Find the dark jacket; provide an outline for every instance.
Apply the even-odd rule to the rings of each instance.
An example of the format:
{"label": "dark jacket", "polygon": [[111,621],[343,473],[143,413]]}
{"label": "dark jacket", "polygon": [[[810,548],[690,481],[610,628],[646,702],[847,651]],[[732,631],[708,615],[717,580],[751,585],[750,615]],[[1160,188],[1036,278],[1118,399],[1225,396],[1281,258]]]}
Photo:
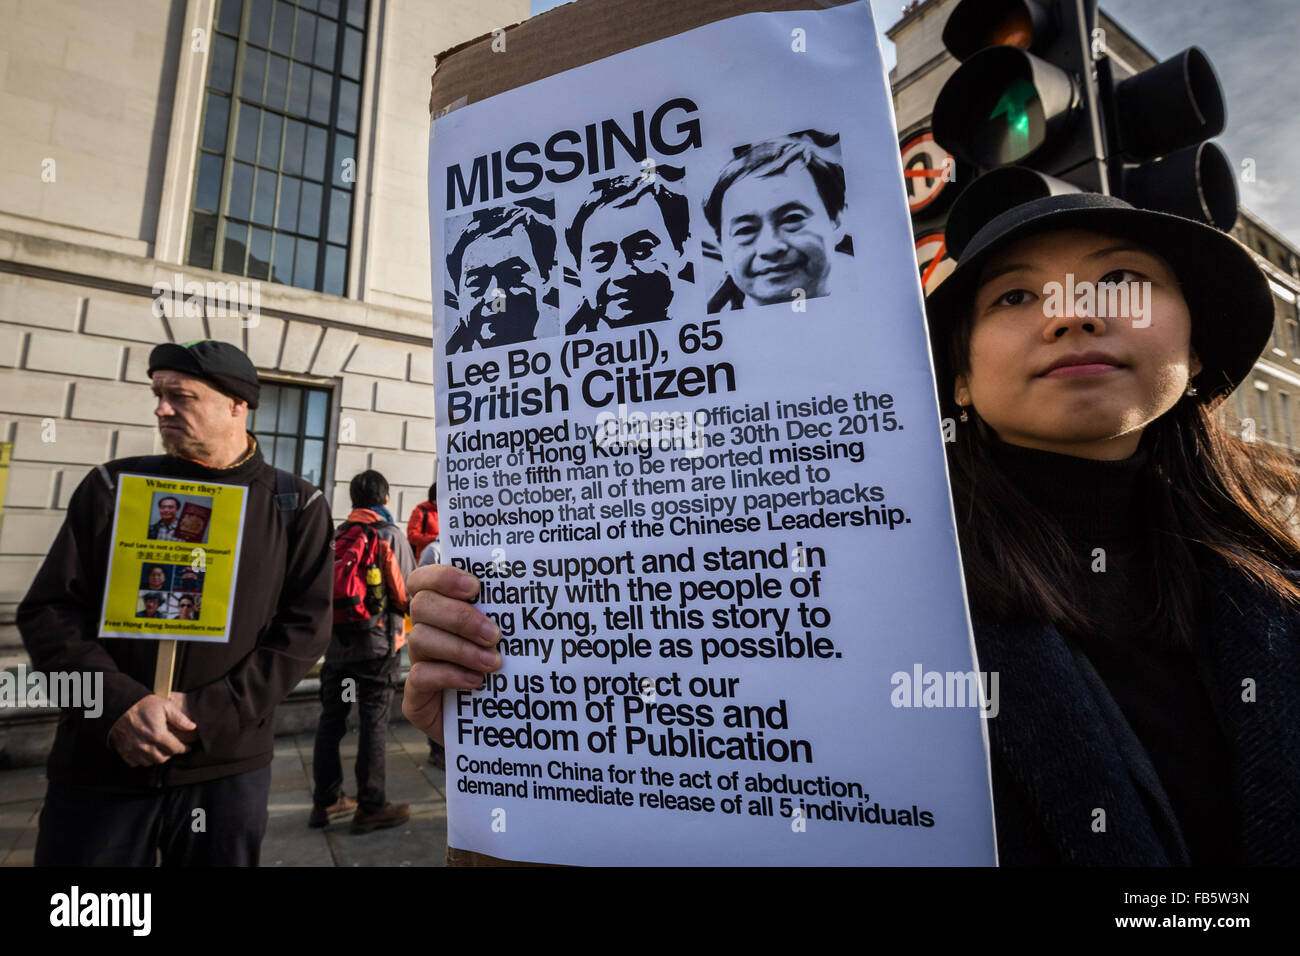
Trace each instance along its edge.
{"label": "dark jacket", "polygon": [[[1000,674],[1000,712],[988,721],[999,854],[1002,865],[1084,865],[1145,866],[1188,865],[1185,843],[1152,763],[1092,665],[1055,627],[996,623],[973,616],[981,670]],[[1236,835],[1240,865],[1300,865],[1300,611],[1282,609],[1255,584],[1227,567],[1219,558],[1202,558],[1205,611],[1197,660],[1229,747],[1236,818],[1224,822]],[[1096,809],[1105,810],[1105,832],[1093,832]],[[1254,700],[1243,700],[1248,681],[1253,682]]]}
{"label": "dark jacket", "polygon": [[350,513],[347,520],[369,525],[378,536],[378,560],[385,588],[388,611],[372,624],[364,629],[335,628],[326,653],[326,662],[332,664],[351,663],[388,657],[400,650],[405,642],[404,615],[408,608],[408,599],[405,584],[406,579],[416,566],[408,541],[400,528],[369,509],[357,508]]}
{"label": "dark jacket", "polygon": [[[122,458],[90,471],[74,492],[62,527],[17,614],[17,624],[34,666],[43,671],[103,671],[104,705],[100,718],[86,718],[81,711],[63,711],[46,770],[50,781],[137,790],[194,783],[261,768],[272,760],[275,707],[307,673],[325,649],[330,635],[332,579],[331,522],[325,499],[307,482],[293,478],[299,499],[288,529],[277,506],[276,472],[256,450],[248,460],[230,469],[212,469],[178,457]],[[121,714],[152,691],[158,642],[140,639],[98,639],[97,629],[106,576],[118,473],[145,473],[163,477],[249,486],[229,643],[179,642],[173,688],[184,693],[200,739],[188,751],[154,767],[130,768],[107,742],[108,733]]]}

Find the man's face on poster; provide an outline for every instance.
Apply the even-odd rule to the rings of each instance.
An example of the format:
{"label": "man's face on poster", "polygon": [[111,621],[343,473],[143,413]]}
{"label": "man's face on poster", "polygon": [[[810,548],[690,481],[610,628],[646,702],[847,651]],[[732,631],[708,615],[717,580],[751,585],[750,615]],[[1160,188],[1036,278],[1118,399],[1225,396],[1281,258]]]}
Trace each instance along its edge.
{"label": "man's face on poster", "polygon": [[829,287],[830,251],[838,240],[839,222],[830,218],[807,166],[796,165],[775,176],[745,176],[733,183],[722,196],[720,246],[729,275],[746,297],[762,304],[793,301],[800,289],[806,299],[826,294]]}
{"label": "man's face on poster", "polygon": [[165,580],[165,573],[163,569],[158,567],[152,567],[148,574],[148,586],[153,589],[161,589]]}
{"label": "man's face on poster", "polygon": [[463,252],[460,298],[462,313],[466,320],[481,319],[486,321],[496,337],[511,341],[522,341],[532,338],[539,316],[539,303],[545,292],[545,285],[526,231],[522,224],[506,235],[480,237],[469,244]]}
{"label": "man's face on poster", "polygon": [[583,260],[580,275],[583,294],[590,306],[611,326],[631,325],[663,318],[673,297],[672,277],[680,270],[682,255],[673,246],[659,205],[652,195],[645,193],[635,204],[624,207],[609,205],[598,208],[585,223],[582,234]]}
{"label": "man's face on poster", "polygon": [[192,599],[186,598],[182,598],[178,604],[178,619],[185,620],[190,620],[195,618],[195,603]]}
{"label": "man's face on poster", "polygon": [[178,510],[176,499],[166,498],[160,500],[158,505],[160,518],[163,523],[167,524],[171,524],[175,518]]}
{"label": "man's face on poster", "polygon": [[160,603],[159,599],[155,597],[147,597],[144,599],[145,611],[148,616],[156,616]]}

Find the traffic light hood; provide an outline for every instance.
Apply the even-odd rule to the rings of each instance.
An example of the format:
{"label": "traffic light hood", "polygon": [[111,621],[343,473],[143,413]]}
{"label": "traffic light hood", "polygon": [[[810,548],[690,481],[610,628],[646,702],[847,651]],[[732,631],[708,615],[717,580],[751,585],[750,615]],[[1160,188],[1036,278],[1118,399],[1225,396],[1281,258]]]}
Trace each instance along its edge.
{"label": "traffic light hood", "polygon": [[1150,248],[1170,263],[1182,286],[1192,320],[1192,342],[1204,367],[1194,380],[1200,401],[1213,403],[1229,393],[1246,377],[1271,336],[1274,312],[1269,283],[1248,249],[1234,238],[1200,222],[1160,212],[1138,209],[1115,197],[1093,193],[1070,193],[1034,200],[997,213],[977,230],[961,252],[955,270],[927,297],[926,306],[941,407],[945,416],[955,412],[952,391],[955,373],[948,358],[949,341],[972,304],[981,272],[989,257],[1010,242],[1058,229],[1081,228],[1129,239]]}

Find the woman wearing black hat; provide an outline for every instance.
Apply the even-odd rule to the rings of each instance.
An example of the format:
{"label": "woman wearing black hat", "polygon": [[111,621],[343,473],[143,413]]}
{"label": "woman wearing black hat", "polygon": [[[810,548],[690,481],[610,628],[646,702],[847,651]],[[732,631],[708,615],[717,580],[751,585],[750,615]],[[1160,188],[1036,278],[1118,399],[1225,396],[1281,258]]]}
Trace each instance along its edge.
{"label": "woman wearing black hat", "polygon": [[1300,864],[1300,627],[1299,550],[1290,519],[1300,487],[1293,469],[1279,454],[1226,432],[1211,409],[1245,378],[1270,335],[1274,315],[1267,281],[1242,245],[1209,227],[1095,195],[1076,194],[1035,201],[996,216],[967,243],[954,271],[927,301],[941,405],[960,422],[949,450],[951,481],[981,669],[1001,675],[1000,713],[989,725],[1000,858],[1004,864]]}

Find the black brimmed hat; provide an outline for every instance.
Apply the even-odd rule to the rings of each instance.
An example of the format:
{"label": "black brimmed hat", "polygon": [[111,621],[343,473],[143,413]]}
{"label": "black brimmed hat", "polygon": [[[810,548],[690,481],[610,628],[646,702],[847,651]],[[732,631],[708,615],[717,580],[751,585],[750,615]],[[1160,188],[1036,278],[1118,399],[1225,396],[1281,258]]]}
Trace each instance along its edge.
{"label": "black brimmed hat", "polygon": [[200,340],[187,343],[166,343],[155,346],[150,355],[147,372],[151,376],[156,370],[172,370],[203,379],[227,395],[245,401],[250,409],[258,408],[260,386],[255,366],[242,350],[226,342],[215,340]]}
{"label": "black brimmed hat", "polygon": [[1191,340],[1204,368],[1193,380],[1200,402],[1213,402],[1231,392],[1248,374],[1271,336],[1275,313],[1268,281],[1248,249],[1234,238],[1200,222],[1165,213],[1139,209],[1118,198],[1092,193],[1065,193],[1023,203],[994,215],[958,250],[955,270],[927,297],[926,308],[942,407],[951,411],[954,370],[948,367],[949,340],[971,303],[983,268],[990,256],[1009,242],[1064,228],[1082,228],[1130,239],[1161,255],[1171,265],[1182,288],[1191,316]]}

